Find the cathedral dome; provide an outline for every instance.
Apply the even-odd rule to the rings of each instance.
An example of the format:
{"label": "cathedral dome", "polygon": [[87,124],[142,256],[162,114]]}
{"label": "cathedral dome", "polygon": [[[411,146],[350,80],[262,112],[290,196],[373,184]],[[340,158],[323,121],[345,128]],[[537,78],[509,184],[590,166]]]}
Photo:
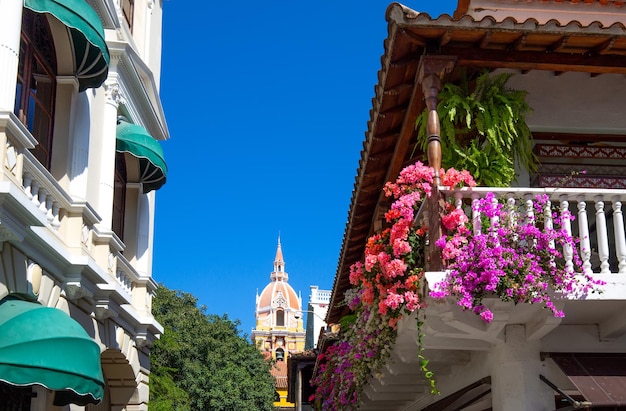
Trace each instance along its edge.
{"label": "cathedral dome", "polygon": [[288,312],[297,312],[302,310],[301,298],[297,294],[288,282],[288,275],[284,269],[285,264],[283,259],[281,245],[279,239],[274,266],[274,270],[270,276],[270,282],[257,297],[256,311],[257,315],[274,311],[278,309],[282,309]]}

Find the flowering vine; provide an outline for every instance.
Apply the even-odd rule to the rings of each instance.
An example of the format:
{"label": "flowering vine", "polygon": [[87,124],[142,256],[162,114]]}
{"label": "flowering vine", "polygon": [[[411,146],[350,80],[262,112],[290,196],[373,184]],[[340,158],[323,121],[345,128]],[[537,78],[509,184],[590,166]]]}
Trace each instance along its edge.
{"label": "flowering vine", "polygon": [[[355,410],[360,402],[363,389],[369,378],[377,375],[388,359],[397,337],[397,323],[404,314],[409,315],[426,305],[420,290],[420,283],[424,273],[424,251],[427,227],[416,223],[416,215],[425,199],[431,195],[434,170],[418,162],[403,169],[395,182],[385,184],[384,194],[394,200],[385,216],[387,227],[367,240],[363,260],[351,265],[349,279],[353,288],[345,294],[345,304],[354,312],[354,320],[344,328],[336,342],[318,357],[319,369],[312,382],[316,389],[311,399],[323,410]],[[494,315],[483,303],[484,296],[495,295],[506,301],[541,303],[558,317],[564,314],[555,306],[549,293],[566,294],[591,291],[599,283],[582,271],[574,240],[564,229],[554,229],[566,219],[574,219],[568,212],[559,214],[553,211],[546,195],[535,198],[532,212],[519,213],[509,203],[506,208],[490,193],[473,204],[473,210],[481,216],[480,227],[474,227],[463,208],[450,203],[441,218],[442,229],[445,234],[435,245],[441,248],[447,271],[445,279],[431,290],[430,296],[436,298],[454,297],[462,308],[473,311],[489,323]],[[450,189],[476,185],[468,171],[440,170],[441,184]],[[436,392],[433,373],[427,370],[428,360],[422,356],[422,319],[418,318],[418,357],[424,378],[429,382],[432,392]],[[568,250],[568,258],[564,258],[562,250]]]}
{"label": "flowering vine", "polygon": [[[397,321],[405,314],[410,314],[424,305],[419,287],[423,272],[426,227],[414,225],[415,216],[424,200],[431,195],[434,170],[419,162],[403,169],[395,183],[387,183],[384,189],[385,195],[394,200],[385,216],[388,227],[381,232],[370,237],[366,244],[364,261],[353,264],[350,270],[350,283],[354,288],[345,294],[345,302],[356,315],[353,323],[348,326],[339,339],[327,352],[319,357],[320,368],[312,383],[318,388],[313,396],[324,410],[356,410],[364,386],[370,377],[378,373],[389,357],[397,335]],[[446,172],[441,172],[443,184],[450,187],[471,186],[475,185],[469,173],[451,169]],[[427,360],[420,356],[420,366],[426,378],[432,380],[432,375],[427,368]]]}

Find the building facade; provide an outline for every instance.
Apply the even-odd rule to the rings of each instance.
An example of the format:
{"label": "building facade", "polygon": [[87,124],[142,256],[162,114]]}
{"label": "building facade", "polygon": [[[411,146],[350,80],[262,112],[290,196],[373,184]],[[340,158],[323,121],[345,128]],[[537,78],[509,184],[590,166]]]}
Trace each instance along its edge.
{"label": "building facade", "polygon": [[288,282],[289,277],[286,271],[280,240],[279,238],[272,272],[270,276],[270,282],[256,298],[255,320],[256,324],[251,336],[252,342],[270,358],[276,361],[276,365],[272,368],[272,373],[275,378],[278,397],[274,405],[280,409],[293,409],[294,404],[287,401],[287,364],[290,354],[303,351],[305,342],[305,334],[302,317],[302,299],[291,286]]}
{"label": "building facade", "polygon": [[0,1],[0,264],[0,371],[0,392],[4,403],[21,410],[77,409],[98,410],[146,410],[149,402],[150,345],[164,331],[151,315],[151,301],[156,285],[152,277],[155,192],[165,183],[167,168],[159,141],[170,138],[159,95],[162,8],[159,0],[40,0]]}
{"label": "building facade", "polygon": [[[446,268],[428,246],[420,292],[426,306],[397,322],[397,335],[387,361],[376,374],[370,376],[354,408],[362,410],[437,411],[455,410],[544,411],[559,409],[624,409],[626,380],[626,317],[622,314],[626,303],[626,242],[622,204],[626,200],[624,159],[626,136],[625,106],[626,10],[622,1],[535,1],[459,0],[455,14],[432,17],[394,2],[387,9],[388,34],[360,162],[327,317],[328,323],[337,323],[351,313],[343,299],[350,288],[350,266],[363,260],[367,238],[385,228],[384,214],[391,202],[381,194],[386,181],[394,181],[402,168],[424,158],[437,169],[440,161],[437,105],[438,93],[447,81],[458,85],[468,73],[511,73],[510,88],[527,91],[527,100],[533,111],[527,118],[539,164],[536,173],[521,171],[515,186],[498,189],[488,187],[441,193],[443,198],[461,209],[468,204],[470,222],[473,218],[470,204],[490,190],[508,198],[532,199],[537,194],[547,194],[558,213],[577,216],[568,231],[580,239],[579,249],[585,273],[605,282],[601,293],[559,299],[557,305],[565,314],[561,319],[539,305],[505,302],[493,297],[483,300],[495,315],[488,323],[451,301],[429,298],[430,288],[446,276]],[[432,118],[428,153],[414,150],[416,117],[426,109]],[[426,357],[441,395],[433,395],[428,380],[424,377],[418,352]],[[428,206],[429,235],[441,226],[437,209]],[[422,322],[420,332],[416,326],[417,315]],[[430,245],[439,239],[433,234]]]}
{"label": "building facade", "polygon": [[310,293],[307,310],[306,336],[305,347],[308,350],[316,348],[320,333],[326,326],[326,322],[324,321],[328,308],[331,292],[330,290],[320,290],[319,287],[314,285],[315,286],[310,286]]}

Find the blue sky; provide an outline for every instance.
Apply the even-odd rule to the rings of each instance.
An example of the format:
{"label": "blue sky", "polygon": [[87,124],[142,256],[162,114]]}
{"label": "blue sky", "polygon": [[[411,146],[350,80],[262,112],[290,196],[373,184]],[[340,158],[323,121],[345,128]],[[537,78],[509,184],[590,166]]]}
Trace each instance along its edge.
{"label": "blue sky", "polygon": [[[250,335],[254,324],[255,295],[269,283],[279,233],[290,284],[302,294],[303,304],[307,304],[310,284],[331,290],[335,274],[357,169],[387,31],[385,12],[389,2],[376,0],[264,1],[163,0],[163,42],[161,96],[171,137],[163,146],[169,170],[166,185],[157,192],[153,277],[171,289],[192,293],[209,312],[241,320],[240,332]],[[455,11],[456,0],[404,1],[406,6],[434,17]]]}

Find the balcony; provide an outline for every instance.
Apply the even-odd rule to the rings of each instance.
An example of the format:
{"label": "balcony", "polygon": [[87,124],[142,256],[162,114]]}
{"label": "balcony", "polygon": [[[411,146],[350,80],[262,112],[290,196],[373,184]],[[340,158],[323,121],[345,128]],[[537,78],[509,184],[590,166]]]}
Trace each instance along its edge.
{"label": "balcony", "polygon": [[62,273],[47,272],[64,290],[70,299],[85,299],[94,305],[94,316],[99,319],[120,315],[138,317],[130,320],[140,328],[150,329],[152,333],[160,331],[149,313],[151,293],[157,287],[152,279],[139,273],[122,253],[125,246],[114,233],[99,228],[100,217],[88,202],[75,200],[62,185],[29,151],[36,143],[31,135],[12,113],[2,112],[0,116],[0,197],[3,210],[0,219],[0,241],[11,241],[24,243],[27,249],[32,248],[45,255],[60,266],[67,267]]}
{"label": "balcony", "polygon": [[[538,352],[622,352],[626,338],[626,319],[623,315],[626,309],[626,241],[622,205],[626,198],[626,190],[561,188],[494,188],[477,187],[452,190],[440,189],[442,196],[464,211],[475,232],[481,230],[481,217],[471,205],[491,192],[505,203],[509,214],[532,216],[536,211],[536,195],[548,195],[550,202],[543,207],[547,217],[555,210],[564,217],[570,212],[576,219],[563,219],[563,229],[579,240],[579,249],[583,270],[593,278],[605,281],[604,285],[597,287],[600,292],[576,295],[556,300],[557,308],[564,311],[566,317],[558,318],[540,304],[516,304],[502,301],[497,296],[485,298],[484,303],[495,315],[489,324],[475,314],[459,307],[454,299],[436,300],[428,296],[429,291],[446,276],[446,271],[426,271],[423,279],[422,290],[427,306],[401,319],[398,324],[398,335],[390,357],[380,373],[370,378],[363,393],[361,410],[420,410],[451,393],[466,392],[458,398],[475,397],[474,409],[485,409],[491,406],[490,383],[503,364],[523,352],[536,359],[538,369],[527,374],[548,375],[550,379],[565,381],[552,360],[539,361]],[[442,397],[433,396],[420,368],[417,320],[423,320],[422,354],[430,361],[428,367],[433,373]],[[416,221],[430,221],[425,205],[416,216]],[[562,250],[565,264],[572,265],[573,250]],[[513,340],[520,342],[513,351],[507,351]],[[432,245],[426,245],[425,254],[432,255]],[[532,383],[542,387],[538,377]],[[551,224],[549,216],[544,224]]]}

